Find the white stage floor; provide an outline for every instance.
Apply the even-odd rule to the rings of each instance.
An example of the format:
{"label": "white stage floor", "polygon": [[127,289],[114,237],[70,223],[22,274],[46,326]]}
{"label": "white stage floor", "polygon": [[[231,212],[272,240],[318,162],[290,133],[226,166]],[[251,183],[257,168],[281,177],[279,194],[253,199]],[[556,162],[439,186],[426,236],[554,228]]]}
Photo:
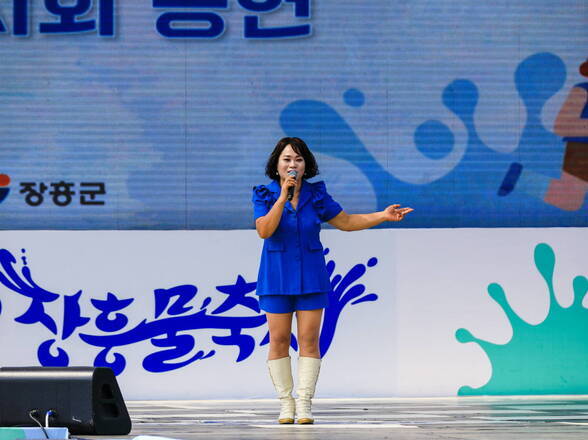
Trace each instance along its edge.
{"label": "white stage floor", "polygon": [[191,401],[132,401],[127,403],[134,428],[128,438],[143,435],[160,436],[186,440],[206,438],[223,439],[349,439],[353,438],[372,439],[388,438],[399,439],[481,440],[488,439],[539,440],[588,439],[588,396],[542,396],[538,397],[483,397],[435,398],[343,399],[314,399],[315,425],[277,425],[278,400],[238,400],[225,401],[213,400]]}

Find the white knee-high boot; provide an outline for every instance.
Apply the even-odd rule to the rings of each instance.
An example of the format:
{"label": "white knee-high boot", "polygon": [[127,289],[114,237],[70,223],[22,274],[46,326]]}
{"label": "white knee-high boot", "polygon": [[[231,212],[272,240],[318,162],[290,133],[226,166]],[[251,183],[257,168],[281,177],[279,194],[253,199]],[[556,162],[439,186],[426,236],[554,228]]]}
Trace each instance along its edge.
{"label": "white knee-high boot", "polygon": [[298,383],[297,388],[296,411],[299,424],[311,424],[315,422],[311,411],[311,400],[314,395],[320,369],[321,359],[306,357],[300,357],[298,363]]}
{"label": "white knee-high boot", "polygon": [[290,424],[294,423],[295,411],[295,401],[291,394],[293,389],[293,380],[291,366],[291,357],[287,357],[275,360],[268,360],[267,363],[271,378],[281,403],[281,409],[278,422],[281,424]]}

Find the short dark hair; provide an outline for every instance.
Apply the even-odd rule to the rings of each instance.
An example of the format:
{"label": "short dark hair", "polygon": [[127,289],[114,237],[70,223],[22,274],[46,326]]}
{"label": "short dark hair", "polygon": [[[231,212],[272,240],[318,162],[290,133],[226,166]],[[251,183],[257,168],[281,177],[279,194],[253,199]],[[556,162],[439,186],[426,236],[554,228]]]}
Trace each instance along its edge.
{"label": "short dark hair", "polygon": [[279,140],[267,161],[265,174],[271,179],[279,181],[279,177],[277,174],[277,165],[279,157],[286,146],[290,145],[295,152],[301,156],[302,156],[305,162],[305,172],[303,176],[304,179],[311,178],[319,174],[318,166],[314,156],[306,144],[302,139],[295,137],[285,137]]}

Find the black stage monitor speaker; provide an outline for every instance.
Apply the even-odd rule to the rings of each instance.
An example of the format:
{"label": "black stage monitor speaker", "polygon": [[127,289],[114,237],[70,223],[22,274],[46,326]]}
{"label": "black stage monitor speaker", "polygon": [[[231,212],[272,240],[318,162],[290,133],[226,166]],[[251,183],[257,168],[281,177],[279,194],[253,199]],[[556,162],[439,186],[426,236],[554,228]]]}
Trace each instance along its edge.
{"label": "black stage monitor speaker", "polygon": [[109,368],[77,367],[0,367],[0,426],[31,426],[32,421],[28,414],[33,410],[37,410],[38,417],[43,425],[47,411],[52,410],[57,414],[51,419],[50,426],[67,427],[72,434],[103,435],[127,435],[131,429],[131,421],[113,371]]}

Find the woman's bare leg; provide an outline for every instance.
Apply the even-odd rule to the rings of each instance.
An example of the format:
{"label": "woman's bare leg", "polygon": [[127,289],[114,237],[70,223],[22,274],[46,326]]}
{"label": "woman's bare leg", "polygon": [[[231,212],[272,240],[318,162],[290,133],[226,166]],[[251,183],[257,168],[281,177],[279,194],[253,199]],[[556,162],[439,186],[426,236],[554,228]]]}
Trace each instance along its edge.
{"label": "woman's bare leg", "polygon": [[299,356],[320,359],[319,339],[323,310],[324,309],[318,309],[314,310],[304,310],[296,311],[298,335],[299,352]]}
{"label": "woman's bare leg", "polygon": [[268,356],[268,360],[274,360],[283,358],[289,356],[289,350],[291,339],[293,313],[272,313],[266,312],[267,319],[270,336],[270,344]]}

